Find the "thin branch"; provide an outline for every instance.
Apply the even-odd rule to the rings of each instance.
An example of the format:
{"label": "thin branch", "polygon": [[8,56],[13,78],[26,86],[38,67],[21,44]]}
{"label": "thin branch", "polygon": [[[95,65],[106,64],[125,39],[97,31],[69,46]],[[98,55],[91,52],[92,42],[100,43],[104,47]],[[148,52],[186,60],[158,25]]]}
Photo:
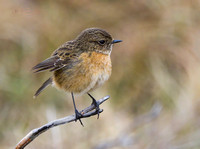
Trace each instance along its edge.
{"label": "thin branch", "polygon": [[[59,125],[61,125],[72,122],[76,120],[75,115],[72,115],[59,119],[52,121],[38,128],[34,129],[27,134],[21,141],[17,144],[15,149],[23,149],[25,147],[37,137],[41,134],[49,129]],[[86,118],[92,116],[99,114],[98,113],[95,109],[95,107],[93,104],[88,107],[80,111],[80,112],[82,115],[81,119],[82,118]],[[109,99],[109,96],[105,96],[97,101],[97,104],[101,104],[105,101]],[[100,109],[99,113],[103,112],[103,111],[104,110]]]}

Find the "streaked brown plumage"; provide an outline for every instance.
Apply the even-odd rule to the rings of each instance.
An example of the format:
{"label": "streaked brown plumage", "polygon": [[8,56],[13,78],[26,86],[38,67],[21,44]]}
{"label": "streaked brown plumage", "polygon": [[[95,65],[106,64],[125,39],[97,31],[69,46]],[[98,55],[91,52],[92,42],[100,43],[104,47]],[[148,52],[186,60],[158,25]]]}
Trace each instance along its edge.
{"label": "streaked brown plumage", "polygon": [[40,72],[48,70],[54,74],[46,81],[43,84],[37,91],[35,94],[35,97],[39,95],[42,90],[51,84],[60,89],[62,89],[67,92],[71,92],[73,98],[73,93],[78,94],[82,94],[87,93],[97,88],[103,84],[110,77],[112,68],[111,63],[110,55],[112,50],[112,45],[115,43],[121,42],[121,40],[113,40],[110,34],[105,31],[106,30],[95,28],[90,28],[85,30],[80,33],[75,40],[69,41],[60,46],[59,48],[54,51],[50,58],[47,59],[33,67],[34,72]]}

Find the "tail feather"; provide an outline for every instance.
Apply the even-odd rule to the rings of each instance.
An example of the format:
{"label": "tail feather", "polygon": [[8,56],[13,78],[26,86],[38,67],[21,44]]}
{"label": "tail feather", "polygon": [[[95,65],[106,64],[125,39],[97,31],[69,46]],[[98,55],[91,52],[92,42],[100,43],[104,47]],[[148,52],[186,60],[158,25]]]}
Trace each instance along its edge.
{"label": "tail feather", "polygon": [[39,89],[38,89],[33,97],[36,98],[45,88],[51,84],[52,84],[52,77],[49,78],[49,79],[45,81]]}

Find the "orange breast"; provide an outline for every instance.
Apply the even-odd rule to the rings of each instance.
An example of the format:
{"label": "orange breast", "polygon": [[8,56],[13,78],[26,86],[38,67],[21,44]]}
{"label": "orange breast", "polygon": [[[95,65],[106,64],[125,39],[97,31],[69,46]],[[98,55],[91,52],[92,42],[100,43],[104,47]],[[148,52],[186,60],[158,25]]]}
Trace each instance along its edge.
{"label": "orange breast", "polygon": [[83,94],[93,90],[97,88],[103,84],[110,77],[111,73],[111,69],[112,69],[110,56],[108,55],[103,54],[95,52],[91,52],[89,53],[82,53],[79,58],[82,61],[71,69],[66,71],[64,71],[55,77],[55,74],[54,77],[54,81],[56,86],[68,92],[73,92],[77,94]]}

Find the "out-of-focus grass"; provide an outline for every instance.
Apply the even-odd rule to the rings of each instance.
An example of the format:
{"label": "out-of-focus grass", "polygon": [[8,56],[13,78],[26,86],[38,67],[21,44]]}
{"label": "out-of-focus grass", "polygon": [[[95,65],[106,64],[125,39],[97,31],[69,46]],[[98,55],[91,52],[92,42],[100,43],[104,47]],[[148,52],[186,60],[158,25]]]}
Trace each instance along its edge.
{"label": "out-of-focus grass", "polygon": [[[103,87],[92,93],[97,99],[108,94],[111,96],[110,101],[101,106],[104,110],[99,119],[91,118],[83,120],[85,126],[83,129],[78,123],[74,123],[56,128],[47,132],[35,140],[28,148],[91,148],[101,143],[119,137],[127,126],[129,126],[135,118],[148,111],[157,102],[163,105],[163,110],[156,119],[131,131],[137,139],[130,146],[122,147],[119,143],[117,148],[136,148],[140,149],[147,148],[200,148],[199,137],[200,139],[200,112],[199,108],[200,100],[200,62],[200,52],[199,48],[200,30],[200,2],[196,0],[169,1],[153,0],[149,1],[145,0],[90,1],[86,0],[80,1],[67,1],[61,0],[55,1],[51,0],[45,1],[40,0],[34,1],[12,1],[1,0],[0,5],[1,14],[0,17],[0,76],[0,140],[1,148],[13,148],[18,141],[32,129],[40,126],[48,121],[74,113],[70,95],[60,92],[55,89],[50,87],[46,90],[35,100],[32,97],[36,90],[51,73],[32,74],[31,67],[46,58],[60,45],[65,42],[74,38],[82,30],[89,27],[98,27],[106,29],[112,34],[115,39],[122,39],[123,42],[115,46],[112,52],[113,72],[112,76],[108,82]],[[82,97],[77,97],[77,105],[80,110],[92,101],[85,95]]]}

